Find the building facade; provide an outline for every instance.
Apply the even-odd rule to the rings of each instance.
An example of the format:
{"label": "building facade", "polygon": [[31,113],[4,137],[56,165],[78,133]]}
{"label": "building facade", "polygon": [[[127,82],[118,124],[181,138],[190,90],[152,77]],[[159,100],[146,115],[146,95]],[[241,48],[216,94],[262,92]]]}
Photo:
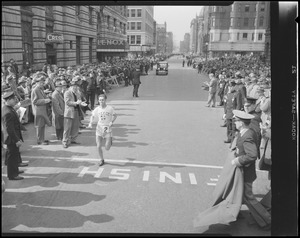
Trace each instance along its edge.
{"label": "building facade", "polygon": [[127,41],[129,45],[129,54],[134,55],[150,55],[152,51],[153,47],[154,37],[155,32],[154,27],[154,21],[153,17],[154,11],[154,6],[128,6],[127,11],[127,16],[128,20],[127,25]]}
{"label": "building facade", "polygon": [[156,24],[156,33],[157,37],[156,40],[156,44],[157,50],[156,48],[156,53],[160,54],[164,54],[166,53],[167,41],[166,43],[167,31],[167,26],[166,22],[163,24]]}
{"label": "building facade", "polygon": [[172,54],[174,49],[173,48],[173,33],[171,32],[167,32],[167,36],[166,41],[167,45],[166,52],[168,54]]}
{"label": "building facade", "polygon": [[[2,6],[2,61],[5,65],[12,57],[23,71],[27,61],[36,70],[41,69],[44,63],[56,64],[60,67],[65,67],[71,65],[78,65],[100,61],[104,61],[109,56],[126,56],[127,54],[125,47],[126,39],[126,25],[127,21],[126,10],[126,6],[75,6]],[[119,49],[121,44],[123,44],[122,49]]]}
{"label": "building facade", "polygon": [[209,40],[208,49],[210,57],[217,57],[226,54],[254,54],[259,55],[265,53],[266,42],[265,36],[268,25],[267,25],[270,18],[270,10],[268,2],[236,1],[230,6],[209,6]]}
{"label": "building facade", "polygon": [[113,57],[120,57],[122,58],[127,57],[128,49],[128,45],[126,39],[127,14],[127,6],[107,6],[101,5],[96,7],[97,35],[97,58],[98,62],[104,62],[109,60]]}

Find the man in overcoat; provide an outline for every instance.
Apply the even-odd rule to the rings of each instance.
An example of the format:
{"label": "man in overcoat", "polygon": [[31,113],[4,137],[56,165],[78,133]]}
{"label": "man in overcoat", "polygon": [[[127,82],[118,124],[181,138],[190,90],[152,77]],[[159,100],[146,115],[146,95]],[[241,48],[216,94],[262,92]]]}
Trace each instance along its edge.
{"label": "man in overcoat", "polygon": [[257,177],[256,172],[255,162],[258,156],[257,138],[256,134],[250,127],[250,123],[254,116],[247,113],[243,111],[237,110],[232,110],[235,117],[235,123],[237,130],[239,130],[236,141],[235,157],[232,161],[231,164],[243,168],[244,180],[244,193],[243,198],[244,202],[247,206],[252,216],[259,226],[265,229],[269,229],[271,224],[271,216],[264,206],[258,202],[253,193],[253,183]]}
{"label": "man in overcoat", "polygon": [[55,84],[55,90],[52,94],[52,123],[56,130],[56,136],[58,140],[62,140],[63,138],[64,124],[64,113],[65,105],[63,93],[65,87],[66,89],[66,82],[64,81],[56,81]]}
{"label": "man in overcoat", "polygon": [[209,95],[207,103],[207,107],[211,107],[210,106],[212,102],[212,107],[215,107],[216,101],[216,96],[218,83],[218,79],[216,77],[215,78],[213,73],[210,73],[209,75],[210,81],[207,85],[209,86]]}
{"label": "man in overcoat", "polygon": [[49,140],[45,140],[45,127],[46,125],[51,126],[52,124],[48,116],[47,109],[48,111],[47,107],[51,107],[50,106],[51,99],[45,95],[44,88],[43,88],[45,81],[45,76],[39,76],[36,80],[36,87],[34,87],[31,93],[32,108],[34,117],[34,126],[36,127],[37,133],[37,144],[47,145],[49,144]]}
{"label": "man in overcoat", "polygon": [[70,87],[64,94],[65,107],[64,116],[64,128],[62,144],[63,144],[63,148],[68,148],[68,147],[71,143],[74,144],[81,144],[77,142],[76,141],[78,135],[80,123],[79,118],[79,113],[81,101],[80,96],[78,90],[80,80],[80,76],[75,76],[70,83]]}
{"label": "man in overcoat", "polygon": [[2,117],[4,138],[4,142],[7,146],[6,154],[7,176],[9,180],[20,180],[24,178],[18,174],[25,171],[19,171],[18,167],[20,160],[20,154],[19,147],[22,145],[23,141],[21,130],[21,124],[19,120],[19,117],[14,108],[17,103],[16,97],[13,91],[5,92],[2,98],[6,102],[2,109]]}
{"label": "man in overcoat", "polygon": [[141,83],[140,78],[141,72],[137,66],[135,70],[134,69],[132,74],[133,76],[133,88],[134,86],[133,91],[133,97],[138,97],[138,90]]}

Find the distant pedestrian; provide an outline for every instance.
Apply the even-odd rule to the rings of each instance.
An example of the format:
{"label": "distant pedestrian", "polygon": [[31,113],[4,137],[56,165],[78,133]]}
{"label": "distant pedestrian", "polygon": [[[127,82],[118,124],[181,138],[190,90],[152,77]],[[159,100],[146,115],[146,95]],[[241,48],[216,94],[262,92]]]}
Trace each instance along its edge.
{"label": "distant pedestrian", "polygon": [[186,66],[185,65],[185,60],[183,58],[182,67]]}
{"label": "distant pedestrian", "polygon": [[[209,94],[207,103],[207,107],[211,107],[209,106],[215,107],[216,101],[217,88],[218,82],[217,78],[215,78],[213,73],[210,73],[209,75],[210,81],[207,85],[209,86]],[[212,102],[212,106],[211,104]]]}
{"label": "distant pedestrian", "polygon": [[138,90],[141,83],[140,78],[141,73],[139,69],[137,67],[133,72],[133,97],[138,97]]}
{"label": "distant pedestrian", "polygon": [[96,140],[98,152],[100,159],[99,167],[100,165],[101,167],[104,163],[104,158],[103,154],[102,147],[104,144],[104,139],[105,141],[105,148],[107,151],[111,148],[112,142],[112,126],[114,121],[116,120],[117,116],[112,106],[106,104],[106,101],[107,97],[105,94],[101,94],[100,96],[99,94],[99,106],[93,110],[90,120],[90,122],[87,128],[92,128],[92,124],[95,118],[97,120],[96,135]]}

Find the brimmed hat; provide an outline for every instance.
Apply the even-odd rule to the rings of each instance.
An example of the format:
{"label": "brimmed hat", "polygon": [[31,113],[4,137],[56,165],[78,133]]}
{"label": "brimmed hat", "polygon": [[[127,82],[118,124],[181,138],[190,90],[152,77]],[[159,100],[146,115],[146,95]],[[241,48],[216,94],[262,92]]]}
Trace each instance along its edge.
{"label": "brimmed hat", "polygon": [[258,98],[251,97],[247,97],[246,99],[246,103],[244,103],[248,105],[251,104],[255,104]]}
{"label": "brimmed hat", "polygon": [[10,90],[6,92],[5,92],[2,97],[3,99],[7,99],[13,96],[14,96],[14,92]]}
{"label": "brimmed hat", "polygon": [[70,85],[79,85],[80,80],[81,82],[81,77],[80,76],[76,76],[71,80]]}
{"label": "brimmed hat", "polygon": [[253,120],[254,116],[243,111],[239,110],[233,110],[234,118],[238,118],[243,121],[247,121],[249,122],[252,118]]}
{"label": "brimmed hat", "polygon": [[45,81],[46,79],[46,77],[42,75],[41,75],[35,79],[35,82]]}
{"label": "brimmed hat", "polygon": [[62,81],[59,81],[59,80],[55,82],[55,87],[61,87],[62,85]]}

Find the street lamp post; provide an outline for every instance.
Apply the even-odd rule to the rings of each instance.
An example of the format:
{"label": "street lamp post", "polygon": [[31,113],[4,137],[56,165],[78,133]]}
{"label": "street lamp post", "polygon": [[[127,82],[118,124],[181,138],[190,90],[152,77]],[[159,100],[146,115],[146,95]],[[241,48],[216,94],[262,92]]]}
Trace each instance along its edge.
{"label": "street lamp post", "polygon": [[206,61],[207,61],[208,47],[208,42],[205,43],[206,47]]}

